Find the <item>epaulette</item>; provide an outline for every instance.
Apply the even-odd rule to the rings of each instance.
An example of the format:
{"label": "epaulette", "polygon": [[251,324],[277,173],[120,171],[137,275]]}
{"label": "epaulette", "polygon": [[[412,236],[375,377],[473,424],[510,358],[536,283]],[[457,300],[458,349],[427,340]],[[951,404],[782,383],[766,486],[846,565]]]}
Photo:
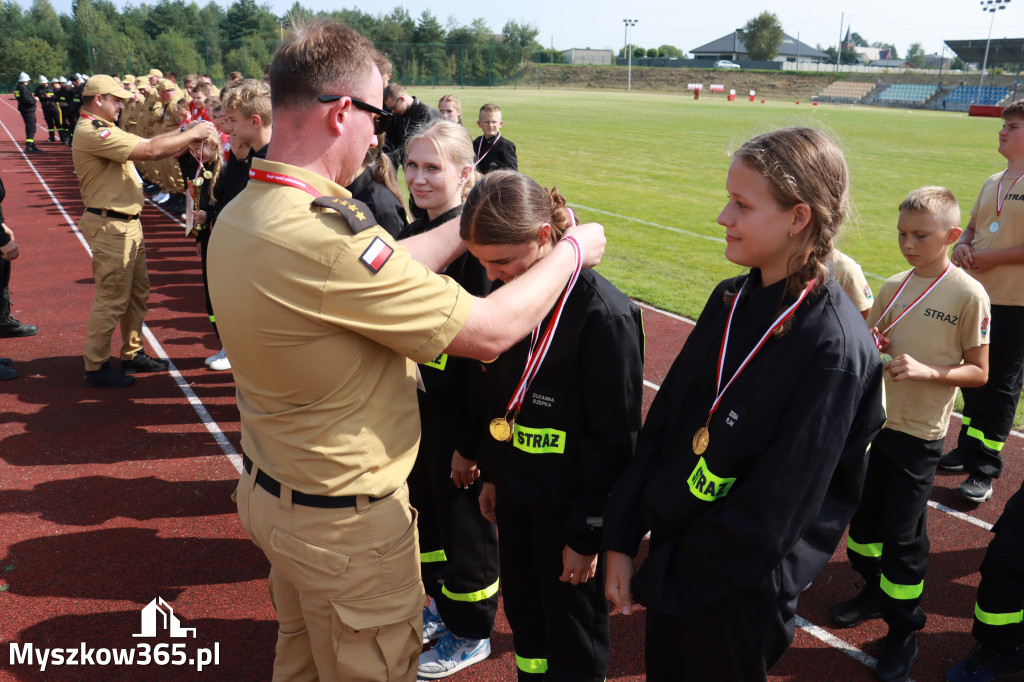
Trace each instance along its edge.
{"label": "epaulette", "polygon": [[108,123],[95,119],[92,121],[92,125],[97,128],[104,128],[108,127]]}
{"label": "epaulette", "polygon": [[322,196],[313,200],[312,205],[335,211],[344,217],[355,234],[378,225],[369,208],[363,203],[355,199],[329,196]]}

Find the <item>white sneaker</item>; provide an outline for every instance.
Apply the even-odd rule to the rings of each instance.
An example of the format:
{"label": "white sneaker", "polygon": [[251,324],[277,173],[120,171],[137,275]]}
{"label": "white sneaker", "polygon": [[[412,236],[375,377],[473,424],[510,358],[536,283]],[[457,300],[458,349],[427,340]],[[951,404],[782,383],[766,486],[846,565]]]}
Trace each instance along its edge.
{"label": "white sneaker", "polygon": [[444,678],[485,659],[491,654],[490,638],[484,639],[459,638],[449,631],[438,642],[434,648],[419,655],[418,674],[421,678],[434,679]]}
{"label": "white sneaker", "polygon": [[225,354],[223,356],[212,361],[209,365],[209,369],[213,371],[223,371],[231,369],[231,363]]}
{"label": "white sneaker", "polygon": [[152,198],[153,201],[158,204],[161,204],[167,201],[171,196],[165,192],[161,192],[153,197]]}
{"label": "white sneaker", "polygon": [[204,361],[204,365],[208,366],[216,360],[226,357],[226,352],[223,348],[215,354],[206,358]]}
{"label": "white sneaker", "polygon": [[423,644],[427,644],[432,641],[439,639],[449,632],[448,628],[439,614],[436,608],[436,602],[431,598],[429,606],[423,606]]}

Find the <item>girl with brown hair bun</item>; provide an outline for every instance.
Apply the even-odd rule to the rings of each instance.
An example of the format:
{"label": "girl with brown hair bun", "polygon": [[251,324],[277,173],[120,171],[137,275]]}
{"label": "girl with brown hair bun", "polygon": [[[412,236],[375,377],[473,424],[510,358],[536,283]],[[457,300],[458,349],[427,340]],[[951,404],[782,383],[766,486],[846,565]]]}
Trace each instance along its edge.
{"label": "girl with brown hair bun", "polygon": [[[590,269],[569,280],[562,298],[530,336],[489,364],[479,363],[475,374],[480,381],[477,458],[484,483],[480,496],[480,512],[498,524],[503,604],[511,626],[519,680],[604,680],[607,675],[609,640],[608,604],[604,594],[604,559],[599,553],[605,503],[614,482],[630,461],[640,426],[643,383],[643,335],[640,309],[600,275]],[[483,177],[468,195],[462,217],[461,234],[470,252],[480,260],[491,279],[510,282],[549,254],[575,219],[563,196],[513,171],[496,171]]]}
{"label": "girl with brown hair bun", "polygon": [[[726,182],[728,201],[717,220],[725,229],[726,259],[751,271],[717,285],[659,391],[646,419],[632,464],[613,490],[605,519],[604,548],[608,550],[607,596],[625,613],[631,613],[634,599],[647,607],[646,646],[647,680],[686,680],[762,681],[793,640],[797,597],[830,558],[857,504],[866,471],[868,446],[884,422],[881,397],[882,369],[877,350],[859,312],[828,272],[827,263],[848,202],[848,172],[841,151],[827,135],[808,128],[789,128],[754,137],[734,154]],[[649,556],[633,577],[633,560],[647,531],[651,531]]]}

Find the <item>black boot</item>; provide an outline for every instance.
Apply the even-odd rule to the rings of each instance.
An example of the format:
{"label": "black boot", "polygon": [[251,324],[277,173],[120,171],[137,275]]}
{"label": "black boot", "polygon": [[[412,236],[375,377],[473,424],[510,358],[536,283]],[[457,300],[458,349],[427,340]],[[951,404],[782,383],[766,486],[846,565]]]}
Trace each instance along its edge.
{"label": "black boot", "polygon": [[23,324],[9,314],[11,309],[9,289],[5,288],[0,295],[0,338],[22,337],[36,335],[39,329],[34,325]]}
{"label": "black boot", "polygon": [[908,679],[912,664],[917,660],[919,652],[915,632],[890,631],[886,637],[883,652],[876,663],[876,677],[882,682],[903,682]]}
{"label": "black boot", "polygon": [[881,618],[881,589],[877,580],[875,583],[866,585],[853,599],[842,603],[833,608],[830,614],[832,622],[838,627],[846,628],[854,627],[865,620]]}

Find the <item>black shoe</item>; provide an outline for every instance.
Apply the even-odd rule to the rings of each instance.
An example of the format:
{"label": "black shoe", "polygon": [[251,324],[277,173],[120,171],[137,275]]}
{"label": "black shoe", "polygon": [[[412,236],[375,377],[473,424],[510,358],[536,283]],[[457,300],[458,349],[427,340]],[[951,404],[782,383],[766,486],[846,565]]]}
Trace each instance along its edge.
{"label": "black shoe", "polygon": [[881,603],[880,588],[876,585],[870,585],[865,587],[851,600],[841,603],[832,609],[830,613],[831,620],[837,627],[846,628],[854,627],[867,619],[876,619],[881,617]]}
{"label": "black shoe", "polygon": [[66,145],[69,149],[70,148],[72,147],[72,143],[70,139],[64,141],[65,147]]}
{"label": "black shoe", "polygon": [[15,370],[7,364],[0,363],[0,381],[11,380],[16,378],[19,376],[17,371]]}
{"label": "black shoe", "polygon": [[13,365],[13,360],[10,358],[6,358],[0,357],[0,366],[9,366]]}
{"label": "black shoe", "polygon": [[56,139],[52,135],[48,138],[48,142],[56,142]]}
{"label": "black shoe", "polygon": [[1005,652],[998,652],[987,645],[978,642],[965,659],[947,671],[945,678],[948,682],[987,682],[1004,673],[1011,672],[1017,672],[1024,668],[1024,647],[1019,647],[1013,651]]}
{"label": "black shoe", "polygon": [[0,321],[0,338],[8,338],[32,336],[38,334],[38,328],[34,325],[20,323],[17,319],[8,316],[6,320]]}
{"label": "black shoe", "polygon": [[139,372],[158,372],[167,371],[169,367],[169,361],[150,357],[144,351],[140,351],[134,358],[128,361],[122,360],[122,371],[126,374],[133,374]]}
{"label": "black shoe", "polygon": [[38,153],[42,150],[40,150],[33,145],[26,145],[25,152],[28,153]]}
{"label": "black shoe", "polygon": [[159,186],[153,183],[147,181],[143,181],[143,187],[145,196],[150,197],[154,196],[160,192]]}
{"label": "black shoe", "polygon": [[948,453],[941,455],[939,462],[939,467],[951,471],[963,471],[965,462],[965,456],[960,452],[958,448],[955,448]]}
{"label": "black shoe", "polygon": [[87,387],[100,388],[123,388],[134,384],[134,377],[125,375],[124,373],[113,368],[109,360],[102,364],[99,370],[89,371],[85,372],[85,384]]}
{"label": "black shoe", "polygon": [[964,497],[971,502],[980,503],[984,502],[991,498],[993,493],[992,482],[992,478],[981,474],[970,474],[966,480],[956,488],[956,492]]}
{"label": "black shoe", "polygon": [[919,652],[916,636],[916,632],[912,631],[908,634],[891,632],[885,639],[885,647],[876,664],[876,677],[883,682],[903,682],[908,679],[912,664],[917,660]]}

